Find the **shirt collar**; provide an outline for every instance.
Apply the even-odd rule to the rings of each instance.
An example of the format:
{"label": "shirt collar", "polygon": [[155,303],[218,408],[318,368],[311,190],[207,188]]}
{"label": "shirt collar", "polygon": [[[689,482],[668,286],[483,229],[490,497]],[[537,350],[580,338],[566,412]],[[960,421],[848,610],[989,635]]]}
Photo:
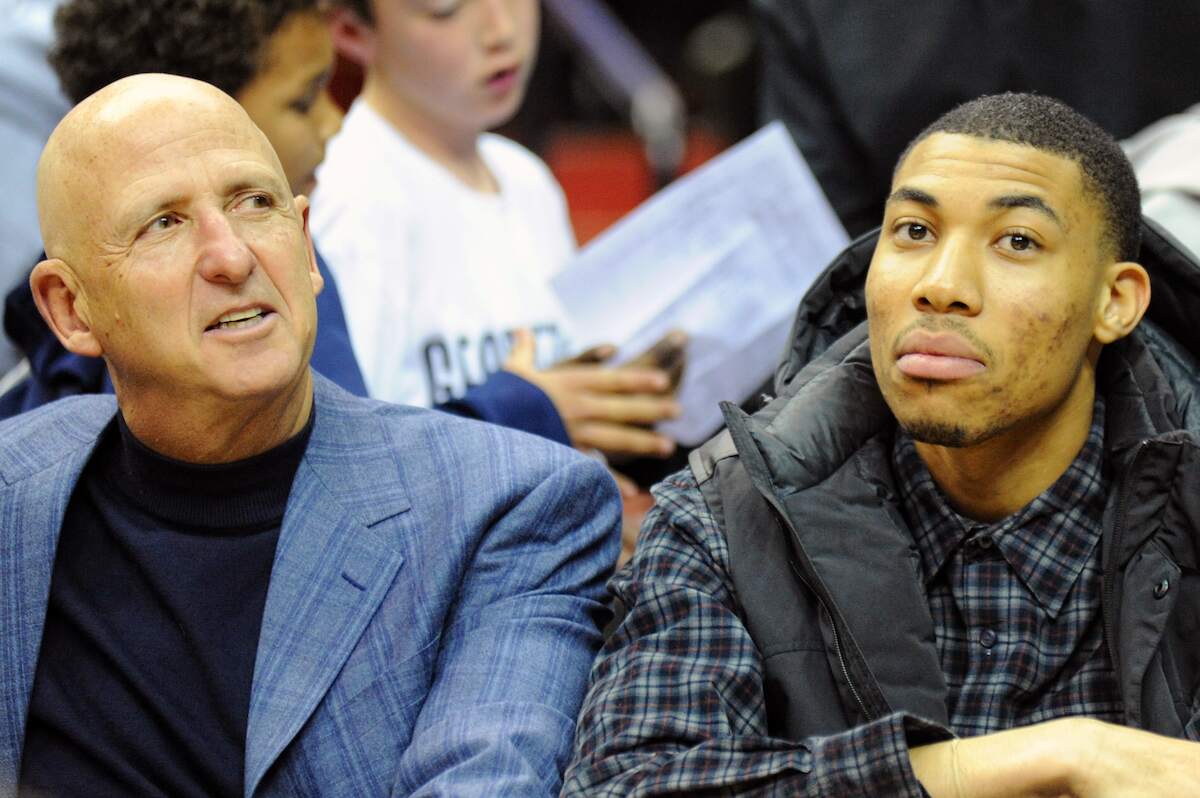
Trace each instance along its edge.
{"label": "shirt collar", "polygon": [[987,534],[1031,594],[1051,617],[1057,616],[1100,538],[1107,491],[1103,464],[1104,400],[1097,392],[1088,437],[1074,461],[1051,486],[1018,512],[992,524],[973,521],[956,512],[935,482],[907,432],[899,428],[893,448],[893,463],[903,511],[912,530],[927,585],[934,580],[957,549],[968,539]]}

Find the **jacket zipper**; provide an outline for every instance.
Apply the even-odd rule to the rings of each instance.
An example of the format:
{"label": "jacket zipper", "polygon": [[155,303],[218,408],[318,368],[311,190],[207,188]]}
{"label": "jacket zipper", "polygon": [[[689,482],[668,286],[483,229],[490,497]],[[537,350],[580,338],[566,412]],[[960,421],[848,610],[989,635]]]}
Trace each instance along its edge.
{"label": "jacket zipper", "polygon": [[[851,677],[843,647],[837,621],[830,610],[826,601],[819,591],[813,588],[792,559],[789,564],[800,580],[815,596],[821,608],[829,619],[833,637],[834,650],[843,676],[851,694],[867,721],[876,720],[876,714],[870,711]],[[760,493],[766,500],[779,521],[791,536],[797,549],[803,550],[798,534],[773,495],[768,495],[760,489]]]}
{"label": "jacket zipper", "polygon": [[873,713],[869,712],[850,675],[841,644],[840,635],[836,621],[825,605],[824,601],[817,597],[820,604],[830,619],[835,649],[844,678],[851,693],[868,721],[874,720]]}

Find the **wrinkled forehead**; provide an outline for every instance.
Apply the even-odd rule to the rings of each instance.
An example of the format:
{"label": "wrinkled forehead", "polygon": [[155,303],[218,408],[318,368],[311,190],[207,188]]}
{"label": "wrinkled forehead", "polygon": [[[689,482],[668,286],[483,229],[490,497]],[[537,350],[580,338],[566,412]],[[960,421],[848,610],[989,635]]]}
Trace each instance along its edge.
{"label": "wrinkled forehead", "polygon": [[215,152],[226,152],[247,162],[255,162],[268,169],[279,169],[278,161],[266,138],[240,109],[185,102],[162,101],[142,105],[134,111],[110,119],[98,118],[92,135],[79,160],[83,164],[99,162],[108,167],[102,176],[119,184],[140,173],[198,159]]}
{"label": "wrinkled forehead", "polygon": [[[134,206],[177,198],[203,183],[239,181],[284,189],[288,182],[269,142],[235,102],[223,97],[132,97],[117,95],[105,103],[77,109],[79,113],[54,134],[39,169],[39,203],[47,253],[60,258],[52,249],[61,249],[63,254],[107,234],[117,233],[120,220]],[[291,193],[280,190],[286,200]]]}

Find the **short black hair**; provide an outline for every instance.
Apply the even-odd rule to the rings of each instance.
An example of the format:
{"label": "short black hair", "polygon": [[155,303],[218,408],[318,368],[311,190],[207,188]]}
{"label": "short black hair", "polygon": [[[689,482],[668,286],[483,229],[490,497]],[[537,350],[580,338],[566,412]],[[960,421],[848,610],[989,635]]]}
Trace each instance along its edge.
{"label": "short black hair", "polygon": [[958,106],[941,116],[913,139],[897,161],[897,170],[917,144],[935,133],[957,134],[1030,146],[1075,161],[1080,167],[1085,191],[1098,196],[1106,223],[1105,242],[1122,262],[1136,260],[1140,247],[1141,204],[1137,180],[1128,158],[1114,139],[1099,126],[1062,102],[1042,95],[1011,92],[981,97]]}
{"label": "short black hair", "polygon": [[266,43],[292,13],[320,8],[321,0],[68,0],[55,14],[56,41],[48,56],[68,97],[76,103],[116,80],[135,74],[155,72],[179,75],[207,82],[233,96],[246,86],[263,66]]}

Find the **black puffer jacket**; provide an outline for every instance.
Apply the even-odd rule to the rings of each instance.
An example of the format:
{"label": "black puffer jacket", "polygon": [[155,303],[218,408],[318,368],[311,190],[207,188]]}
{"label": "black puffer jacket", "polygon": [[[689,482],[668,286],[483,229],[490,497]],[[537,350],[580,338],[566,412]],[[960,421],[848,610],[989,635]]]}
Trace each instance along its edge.
{"label": "black puffer jacket", "polygon": [[[900,513],[882,436],[890,439],[895,423],[876,386],[866,342],[862,288],[875,237],[872,233],[852,243],[812,287],[799,310],[791,348],[777,374],[778,397],[752,417],[726,406],[727,431],[692,454],[691,464],[706,499],[729,544],[730,566],[746,624],[762,655],[770,734],[794,739],[839,731],[901,709],[947,724],[946,687],[935,648],[931,616],[919,585],[913,542]],[[1146,227],[1141,261],[1152,275],[1153,299],[1147,319],[1130,337],[1104,349],[1097,379],[1106,399],[1105,448],[1118,485],[1106,510],[1102,554],[1105,633],[1117,667],[1128,724],[1174,736],[1200,739],[1200,407],[1200,328],[1200,268],[1157,228]]]}

